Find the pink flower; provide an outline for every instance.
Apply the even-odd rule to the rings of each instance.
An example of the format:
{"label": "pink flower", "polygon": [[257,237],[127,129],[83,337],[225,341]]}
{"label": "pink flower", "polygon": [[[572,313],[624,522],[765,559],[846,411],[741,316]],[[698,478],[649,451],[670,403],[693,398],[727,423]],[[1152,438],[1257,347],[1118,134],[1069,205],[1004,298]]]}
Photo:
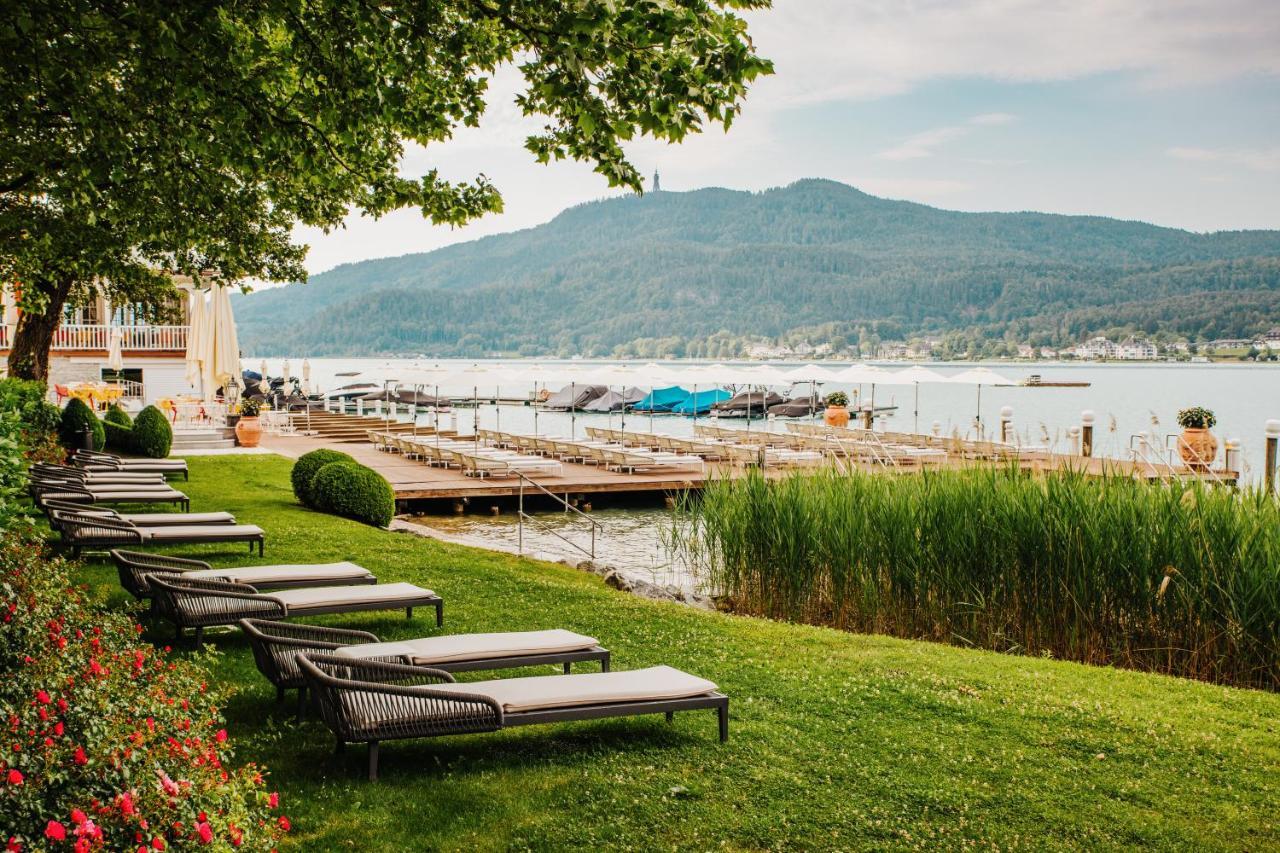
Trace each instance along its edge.
{"label": "pink flower", "polygon": [[268,797],[268,802],[269,808],[273,809],[278,808],[280,797],[278,792],[271,792]]}
{"label": "pink flower", "polygon": [[50,840],[59,841],[65,840],[66,836],[66,832],[65,828],[60,822],[51,820],[47,824],[45,832],[45,836]]}
{"label": "pink flower", "polygon": [[8,784],[15,786],[22,785],[24,781],[24,776],[17,768],[8,770],[7,778]]}
{"label": "pink flower", "polygon": [[196,824],[196,829],[199,837],[202,843],[207,844],[211,843],[213,836],[212,830],[208,823],[203,821]]}

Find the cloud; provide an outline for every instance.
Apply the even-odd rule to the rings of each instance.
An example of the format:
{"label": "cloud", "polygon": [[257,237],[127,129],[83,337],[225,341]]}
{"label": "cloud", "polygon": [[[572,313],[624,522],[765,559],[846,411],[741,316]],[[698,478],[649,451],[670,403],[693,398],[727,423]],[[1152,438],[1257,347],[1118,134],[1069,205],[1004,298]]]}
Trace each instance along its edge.
{"label": "cloud", "polygon": [[1213,148],[1191,147],[1172,147],[1167,150],[1167,154],[1172,158],[1185,161],[1220,164],[1242,167],[1253,171],[1270,172],[1280,171],[1280,147],[1266,148]]}
{"label": "cloud", "polygon": [[1065,80],[1112,72],[1132,72],[1148,85],[1163,86],[1213,82],[1249,75],[1280,74],[1280,4],[1270,0],[962,0],[921,0],[911,3],[886,3],[881,0],[776,0],[774,9],[748,13],[751,33],[761,53],[775,61],[777,75],[759,82],[751,100],[775,107],[844,99],[869,99],[902,93],[932,79],[971,77],[1017,82]]}
{"label": "cloud", "polygon": [[938,127],[913,135],[897,145],[880,152],[877,156],[882,159],[898,161],[928,158],[934,156],[943,145],[969,135],[973,132],[974,128],[1006,125],[1014,121],[1016,117],[1007,113],[986,113],[973,116],[963,124]]}

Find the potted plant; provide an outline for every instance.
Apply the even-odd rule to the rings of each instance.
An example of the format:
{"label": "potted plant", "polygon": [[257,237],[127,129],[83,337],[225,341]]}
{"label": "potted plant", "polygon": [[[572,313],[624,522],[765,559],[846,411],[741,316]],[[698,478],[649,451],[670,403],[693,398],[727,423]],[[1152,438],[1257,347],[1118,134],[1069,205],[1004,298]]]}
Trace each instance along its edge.
{"label": "potted plant", "polygon": [[258,401],[251,399],[244,399],[240,405],[240,416],[235,425],[235,431],[237,442],[240,446],[249,447],[255,447],[259,445],[262,433],[259,417],[261,405]]}
{"label": "potted plant", "polygon": [[1177,422],[1184,429],[1178,441],[1178,446],[1181,458],[1190,469],[1198,471],[1207,471],[1215,459],[1218,448],[1218,440],[1209,430],[1216,425],[1216,415],[1210,410],[1198,406],[1180,410],[1177,415]]}
{"label": "potted plant", "polygon": [[828,394],[825,399],[827,407],[824,413],[824,421],[826,425],[840,428],[847,427],[850,418],[850,414],[847,407],[849,400],[848,395],[841,391],[835,391]]}

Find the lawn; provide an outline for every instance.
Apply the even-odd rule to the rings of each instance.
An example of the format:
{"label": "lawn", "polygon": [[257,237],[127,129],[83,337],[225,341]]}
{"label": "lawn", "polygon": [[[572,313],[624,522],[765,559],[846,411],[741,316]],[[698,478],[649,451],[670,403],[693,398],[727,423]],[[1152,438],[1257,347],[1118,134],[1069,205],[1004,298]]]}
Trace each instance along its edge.
{"label": "lawn", "polygon": [[[638,599],[605,587],[597,577],[558,566],[376,529],[302,509],[288,490],[289,461],[275,456],[191,458],[192,510],[226,509],[269,532],[263,561],[236,549],[210,558],[218,565],[354,560],[388,581],[411,581],[445,597],[445,632],[567,628],[597,637],[613,651],[615,669],[665,663],[716,681],[731,698],[731,740],[719,744],[713,711],[679,714],[672,725],[657,717],[531,727],[490,734],[384,744],[378,784],[366,782],[363,747],[335,756],[331,735],[317,720],[297,725],[255,669],[246,645],[236,633],[214,633],[213,677],[239,689],[226,711],[239,759],[266,762],[295,827],[290,846],[308,849],[847,849],[988,846],[1007,848],[1276,848],[1280,842],[1280,696],[1130,672],[714,614]],[[437,631],[426,611],[409,621],[392,615],[360,614],[323,620],[374,631],[386,640]],[[108,563],[96,559],[83,569],[84,578],[121,607],[128,601]],[[168,627],[154,631],[156,642],[168,642]],[[207,554],[212,549],[191,546],[180,553]]]}

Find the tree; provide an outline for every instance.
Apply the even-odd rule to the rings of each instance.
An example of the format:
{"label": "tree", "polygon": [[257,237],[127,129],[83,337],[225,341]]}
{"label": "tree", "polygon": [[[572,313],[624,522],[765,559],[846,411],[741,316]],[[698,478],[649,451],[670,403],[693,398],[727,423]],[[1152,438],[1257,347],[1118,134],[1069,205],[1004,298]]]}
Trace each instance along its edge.
{"label": "tree", "polygon": [[0,104],[6,132],[0,140],[0,276],[19,285],[22,316],[9,362],[13,375],[44,379],[48,350],[64,306],[104,291],[115,301],[140,301],[158,307],[173,293],[168,273],[213,269],[222,281],[304,279],[303,248],[289,238],[294,223],[337,228],[352,207],[372,216],[414,206],[431,222],[456,225],[501,208],[501,196],[485,177],[454,184],[434,171],[407,177],[399,172],[406,146],[442,143],[461,125],[479,124],[489,75],[503,64],[518,63],[526,85],[516,101],[526,115],[545,116],[547,124],[525,144],[540,162],[570,157],[592,163],[611,185],[642,190],[641,175],[626,158],[620,143],[642,134],[675,142],[713,122],[729,128],[739,111],[749,83],[772,66],[757,55],[736,10],[767,7],[769,0],[683,0],[670,3],[605,0],[381,0],[254,0],[195,4],[156,0],[30,0],[0,13]]}

